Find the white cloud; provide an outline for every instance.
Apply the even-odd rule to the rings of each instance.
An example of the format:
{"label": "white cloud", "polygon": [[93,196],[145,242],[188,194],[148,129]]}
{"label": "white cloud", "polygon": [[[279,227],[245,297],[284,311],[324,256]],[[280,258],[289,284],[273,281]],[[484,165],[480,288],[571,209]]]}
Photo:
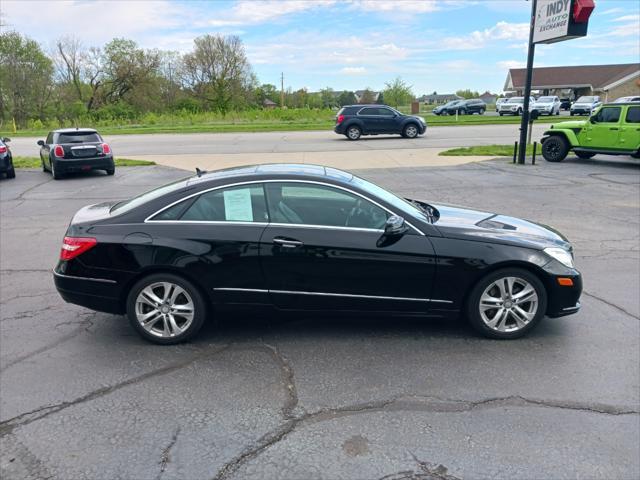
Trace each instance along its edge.
{"label": "white cloud", "polygon": [[237,2],[229,12],[217,18],[207,20],[206,23],[212,26],[225,26],[250,25],[264,23],[286,15],[297,13],[319,7],[326,7],[334,4],[337,0],[288,0],[284,1],[278,0],[252,1],[248,0],[242,0]]}
{"label": "white cloud", "polygon": [[529,31],[529,23],[511,23],[500,21],[494,26],[487,29],[474,31],[466,35],[445,37],[439,43],[444,50],[472,50],[485,48],[487,43],[496,40],[527,40]]}
{"label": "white cloud", "polygon": [[503,61],[500,61],[496,63],[497,67],[503,70],[506,70],[518,68],[525,68],[526,66],[526,62],[519,61],[515,60],[507,60]]}
{"label": "white cloud", "polygon": [[623,12],[625,10],[619,7],[615,7],[604,11],[599,13],[602,15],[609,15]]}
{"label": "white cloud", "polygon": [[636,24],[640,23],[640,14],[635,14],[631,15],[626,15],[610,20],[613,22],[636,22]]}
{"label": "white cloud", "polygon": [[367,73],[367,71],[365,67],[345,67],[340,70],[341,73],[348,75],[363,75]]}
{"label": "white cloud", "polygon": [[433,0],[351,0],[351,6],[364,12],[389,12],[394,13],[398,12],[415,13],[426,13],[435,11],[440,9],[445,2]]}

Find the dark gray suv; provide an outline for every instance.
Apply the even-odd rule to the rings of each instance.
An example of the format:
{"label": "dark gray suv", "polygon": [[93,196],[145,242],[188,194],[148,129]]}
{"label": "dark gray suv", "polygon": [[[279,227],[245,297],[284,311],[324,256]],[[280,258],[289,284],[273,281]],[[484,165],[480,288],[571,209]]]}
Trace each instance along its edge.
{"label": "dark gray suv", "polygon": [[399,134],[406,138],[415,138],[419,135],[424,134],[426,130],[426,122],[423,117],[403,114],[390,107],[383,105],[350,105],[344,107],[337,113],[334,131],[339,134],[345,135],[348,139],[353,141],[357,140],[363,135],[394,134]]}

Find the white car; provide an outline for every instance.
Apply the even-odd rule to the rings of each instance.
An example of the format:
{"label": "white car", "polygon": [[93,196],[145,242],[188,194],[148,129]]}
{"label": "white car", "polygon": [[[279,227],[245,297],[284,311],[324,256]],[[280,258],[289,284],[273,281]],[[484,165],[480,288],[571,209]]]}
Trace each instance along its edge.
{"label": "white car", "polygon": [[602,105],[602,103],[599,96],[581,96],[571,105],[570,112],[570,116],[579,115],[588,115],[590,116],[595,109]]}
{"label": "white car", "polygon": [[499,110],[500,105],[501,105],[509,99],[507,98],[504,97],[496,99],[495,105],[496,111],[497,113]]}
{"label": "white car", "polygon": [[537,110],[540,115],[559,115],[560,111],[561,103],[559,97],[555,96],[540,96],[532,105],[530,110]]}
{"label": "white car", "polygon": [[[501,117],[506,114],[515,115],[521,115],[523,111],[524,107],[524,97],[512,97],[506,101],[501,104],[498,108],[498,112]],[[531,111],[531,106],[534,101],[533,97],[530,97],[529,108]]]}
{"label": "white car", "polygon": [[611,103],[621,103],[636,102],[640,102],[640,96],[627,96],[625,97],[621,97],[617,99],[613,102]]}

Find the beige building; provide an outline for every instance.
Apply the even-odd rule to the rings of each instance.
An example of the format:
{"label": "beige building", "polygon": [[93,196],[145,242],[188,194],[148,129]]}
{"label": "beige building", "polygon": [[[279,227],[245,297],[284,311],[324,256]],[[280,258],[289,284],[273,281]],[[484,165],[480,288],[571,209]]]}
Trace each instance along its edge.
{"label": "beige building", "polygon": [[[556,95],[574,100],[581,95],[599,95],[602,101],[613,101],[618,97],[640,95],[640,63],[628,64],[600,65],[534,68],[532,80],[532,90],[544,95]],[[526,75],[526,69],[509,69],[503,90],[512,95],[523,95]]]}

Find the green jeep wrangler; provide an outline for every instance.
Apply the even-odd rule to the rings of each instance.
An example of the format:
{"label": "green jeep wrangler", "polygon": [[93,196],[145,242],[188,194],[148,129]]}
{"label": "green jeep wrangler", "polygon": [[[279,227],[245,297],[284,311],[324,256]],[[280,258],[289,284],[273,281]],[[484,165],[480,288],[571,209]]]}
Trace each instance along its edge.
{"label": "green jeep wrangler", "polygon": [[597,154],[620,155],[630,155],[635,158],[640,158],[640,102],[618,103],[606,104],[597,109],[588,120],[576,121],[569,121],[553,124],[543,135],[542,142],[542,155],[548,162],[560,162],[565,159],[568,153],[572,150],[580,159],[588,159]]}

